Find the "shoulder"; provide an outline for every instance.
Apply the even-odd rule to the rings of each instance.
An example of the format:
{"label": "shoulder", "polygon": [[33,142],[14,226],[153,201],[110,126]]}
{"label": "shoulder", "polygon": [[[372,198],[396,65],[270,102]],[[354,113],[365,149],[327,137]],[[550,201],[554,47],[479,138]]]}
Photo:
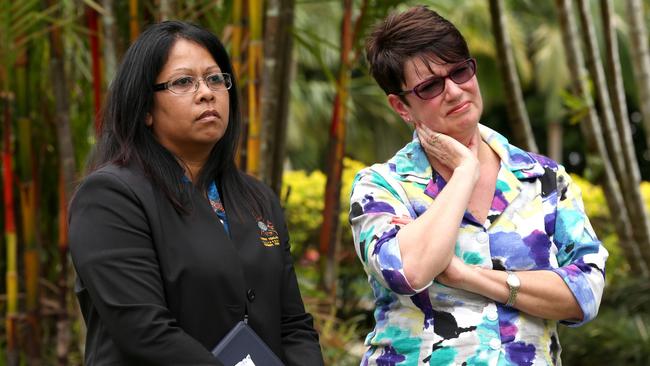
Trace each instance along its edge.
{"label": "shoulder", "polygon": [[238,171],[241,178],[244,182],[247,189],[252,190],[252,195],[257,197],[258,205],[263,205],[261,215],[271,214],[275,216],[283,215],[283,210],[279,199],[277,195],[268,185],[251,175],[242,171]]}
{"label": "shoulder", "polygon": [[538,164],[542,166],[543,168],[547,168],[557,172],[560,168],[564,169],[563,168],[559,163],[552,159],[544,155],[532,152],[527,152],[530,157]]}
{"label": "shoulder", "polygon": [[[379,184],[387,179],[391,179],[391,172],[394,172],[394,164],[387,162],[385,163],[378,163],[364,168],[358,171],[355,176],[353,180],[353,187],[360,182],[371,183]],[[393,167],[391,170],[391,165]]]}
{"label": "shoulder", "polygon": [[120,191],[129,195],[139,196],[143,194],[147,191],[151,191],[151,185],[150,181],[141,170],[131,166],[119,166],[115,164],[107,164],[92,172],[82,179],[75,191],[72,198],[73,203],[80,195],[96,194],[100,196],[103,191]]}
{"label": "shoulder", "polygon": [[277,199],[277,196],[273,190],[267,185],[261,181],[257,178],[243,171],[239,171],[239,174],[242,179],[250,189],[254,190],[256,194],[260,194],[266,199]]}

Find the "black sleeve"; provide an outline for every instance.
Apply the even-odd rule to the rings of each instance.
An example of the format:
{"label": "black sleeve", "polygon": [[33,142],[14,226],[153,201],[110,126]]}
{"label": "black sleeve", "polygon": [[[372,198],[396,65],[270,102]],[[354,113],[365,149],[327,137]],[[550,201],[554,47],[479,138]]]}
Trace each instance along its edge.
{"label": "black sleeve", "polygon": [[140,200],[128,186],[114,174],[98,172],[89,176],[76,193],[70,208],[69,225],[69,240],[72,259],[79,278],[85,287],[105,329],[121,352],[141,364],[170,365],[221,365],[204,346],[181,329],[167,307],[156,254],[153,244],[148,220]]}
{"label": "black sleeve", "polygon": [[284,265],[282,289],[282,343],[288,366],[309,365],[319,366],[324,364],[318,335],[313,326],[313,317],[305,311],[297,281],[290,249],[288,232],[282,211],[274,194],[274,215],[279,223],[280,236],[284,250]]}

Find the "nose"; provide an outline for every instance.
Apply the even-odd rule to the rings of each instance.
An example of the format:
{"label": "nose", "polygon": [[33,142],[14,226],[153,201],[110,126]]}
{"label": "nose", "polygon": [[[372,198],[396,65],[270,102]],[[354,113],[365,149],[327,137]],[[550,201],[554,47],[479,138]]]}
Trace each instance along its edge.
{"label": "nose", "polygon": [[460,85],[456,83],[449,78],[445,78],[445,88],[443,92],[445,95],[445,99],[451,100],[455,100],[456,99],[461,95],[463,91]]}
{"label": "nose", "polygon": [[215,98],[214,91],[210,89],[204,79],[200,79],[196,82],[198,82],[198,88],[196,94],[199,101],[209,100],[213,100]]}

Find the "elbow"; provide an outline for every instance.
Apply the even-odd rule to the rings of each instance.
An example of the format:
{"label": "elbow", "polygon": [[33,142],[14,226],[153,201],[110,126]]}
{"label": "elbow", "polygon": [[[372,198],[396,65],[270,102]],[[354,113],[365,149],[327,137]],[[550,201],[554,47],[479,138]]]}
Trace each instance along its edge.
{"label": "elbow", "polygon": [[446,267],[439,264],[430,262],[424,263],[423,262],[421,257],[407,257],[403,259],[403,269],[404,277],[412,289],[422,289],[430,285],[433,280],[443,272]]}
{"label": "elbow", "polygon": [[429,286],[435,277],[439,274],[438,272],[425,274],[425,271],[419,270],[407,270],[407,266],[404,269],[404,276],[409,286],[416,292]]}
{"label": "elbow", "polygon": [[425,281],[421,276],[411,275],[407,275],[405,276],[411,288],[415,290],[421,289],[431,282],[432,281]]}

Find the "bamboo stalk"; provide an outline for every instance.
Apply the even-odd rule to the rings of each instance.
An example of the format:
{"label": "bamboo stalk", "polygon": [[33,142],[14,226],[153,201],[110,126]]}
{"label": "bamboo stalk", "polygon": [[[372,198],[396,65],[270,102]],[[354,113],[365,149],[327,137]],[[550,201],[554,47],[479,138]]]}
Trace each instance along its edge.
{"label": "bamboo stalk", "polygon": [[70,321],[67,308],[68,280],[68,263],[67,256],[68,252],[67,207],[67,201],[66,188],[67,184],[65,180],[64,174],[60,174],[59,185],[59,193],[58,238],[58,248],[59,260],[61,264],[57,286],[58,288],[58,296],[59,312],[57,318],[57,336],[56,353],[59,366],[66,366],[68,363],[68,357],[71,337],[70,326]]}
{"label": "bamboo stalk", "polygon": [[232,24],[233,32],[232,30],[231,51],[231,58],[233,69],[235,76],[238,80],[241,80],[241,48],[243,28],[242,25],[242,0],[235,0],[233,4],[232,14],[233,20],[232,19],[233,26]]}
{"label": "bamboo stalk", "polygon": [[246,150],[247,154],[247,172],[254,176],[259,176],[260,152],[260,132],[261,128],[260,124],[259,107],[259,82],[258,77],[262,56],[262,0],[249,0],[249,30],[250,40],[248,46],[248,81],[247,85],[248,99],[248,108],[249,124]]}
{"label": "bamboo stalk", "polygon": [[91,54],[92,70],[93,104],[94,110],[94,124],[96,133],[99,134],[100,124],[100,120],[99,116],[101,108],[102,86],[102,81],[101,64],[99,48],[99,31],[97,11],[89,6],[86,6],[86,15],[89,31],[89,41]]}
{"label": "bamboo stalk", "polygon": [[3,189],[5,233],[6,245],[6,289],[7,293],[5,325],[7,346],[6,351],[7,365],[11,366],[18,365],[17,332],[18,290],[17,259],[17,246],[13,189],[14,191],[14,175],[12,165],[11,124],[10,99],[8,95],[5,95],[4,102],[5,106],[4,111],[3,150],[2,154],[3,170]]}
{"label": "bamboo stalk", "polygon": [[[232,34],[230,46],[231,50],[230,54],[234,76],[240,83],[242,79],[241,70],[241,63],[242,59],[241,55],[242,33],[243,33],[242,20],[242,14],[243,0],[234,0],[232,11]],[[239,144],[239,147],[236,152],[235,160],[241,169],[244,154],[245,157],[245,146],[241,146],[244,144]],[[244,142],[245,131],[242,132],[241,141]]]}
{"label": "bamboo stalk", "polygon": [[130,35],[130,39],[133,43],[138,36],[140,32],[139,28],[138,15],[138,0],[129,0],[129,17]]}
{"label": "bamboo stalk", "polygon": [[351,0],[344,0],[344,12],[342,22],[340,59],[340,66],[336,88],[336,93],[329,136],[329,144],[327,164],[327,179],[325,191],[325,206],[323,210],[323,222],[320,233],[320,250],[324,268],[323,284],[333,300],[336,296],[336,258],[338,238],[340,231],[338,218],[340,210],[340,194],[346,131],[347,100],[349,91],[350,71],[350,53],[354,36],[352,29],[352,10],[353,4]]}

